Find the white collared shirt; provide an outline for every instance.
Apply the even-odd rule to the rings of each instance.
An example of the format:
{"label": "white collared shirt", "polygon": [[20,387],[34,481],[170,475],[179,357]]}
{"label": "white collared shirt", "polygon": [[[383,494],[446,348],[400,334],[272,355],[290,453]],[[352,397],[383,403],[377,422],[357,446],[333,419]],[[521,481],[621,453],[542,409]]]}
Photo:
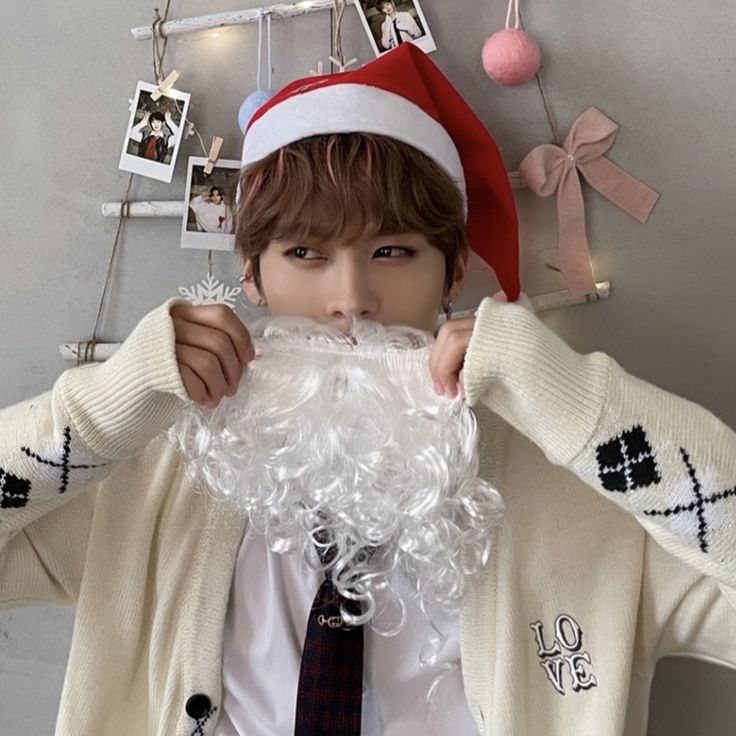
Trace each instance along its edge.
{"label": "white collared shirt", "polygon": [[[302,646],[311,604],[320,584],[320,576],[296,554],[278,554],[271,551],[261,535],[249,530],[243,541],[235,568],[225,626],[223,650],[223,709],[213,736],[294,736],[294,719]],[[365,632],[362,736],[477,736],[477,728],[466,703],[460,665],[458,617],[438,616],[434,620],[447,635],[447,642],[439,655],[437,666],[450,671],[437,688],[431,712],[425,698],[440,669],[429,670],[420,664],[419,654],[434,631],[413,602],[407,602],[407,623],[397,636],[380,636],[367,625]]]}

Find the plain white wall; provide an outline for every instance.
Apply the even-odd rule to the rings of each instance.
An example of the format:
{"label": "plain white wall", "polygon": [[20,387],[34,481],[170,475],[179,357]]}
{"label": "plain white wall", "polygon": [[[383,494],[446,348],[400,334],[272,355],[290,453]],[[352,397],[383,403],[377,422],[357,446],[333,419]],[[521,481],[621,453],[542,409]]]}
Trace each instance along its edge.
{"label": "plain white wall", "polygon": [[[609,301],[557,310],[542,317],[578,351],[605,350],[630,372],[705,406],[732,427],[736,426],[734,329],[736,245],[733,206],[736,183],[736,147],[733,142],[736,15],[726,3],[703,1],[568,0],[564,3],[521,0],[525,23],[544,51],[542,78],[562,136],[580,113],[593,104],[622,126],[609,157],[663,194],[648,224],[640,225],[589,188],[585,189],[588,231],[597,278],[614,284]],[[137,79],[152,81],[151,45],[131,39],[129,28],[150,23],[153,2],[40,1],[31,5],[3,3],[0,49],[3,71],[0,129],[4,161],[0,213],[4,266],[0,271],[0,407],[46,391],[66,367],[57,350],[59,343],[91,337],[117,224],[99,215],[102,200],[121,200],[129,175],[116,169]],[[506,0],[423,1],[439,49],[432,57],[456,84],[495,136],[510,171],[532,147],[552,140],[536,84],[501,89],[486,78],[478,60],[484,38],[504,25]],[[0,613],[0,720],[4,736],[39,736],[53,731],[73,622],[72,610],[50,607]],[[122,341],[145,313],[206,274],[207,252],[179,249],[180,220],[128,220],[112,277],[98,340]],[[216,39],[204,33],[169,40],[166,68],[181,71],[180,88],[193,93],[191,115],[207,142],[214,133],[224,137],[223,158],[239,158],[241,143],[235,115],[244,96],[255,88],[255,25],[225,31]],[[736,713],[734,672],[690,660],[665,660],[659,666],[652,697],[651,736],[731,733]],[[330,49],[330,13],[320,13],[274,24],[275,86],[280,86],[327,59]],[[524,289],[532,295],[561,288],[555,273],[543,267],[542,251],[556,247],[556,203],[519,191]],[[183,199],[187,155],[202,155],[196,136],[185,143],[171,185],[136,177],[129,199]],[[171,18],[258,6],[251,0],[173,0]],[[344,25],[344,53],[365,62],[373,57],[354,9],[347,8]],[[237,259],[233,254],[214,253],[215,276],[235,286]],[[474,303],[493,286],[479,268],[460,307]]]}

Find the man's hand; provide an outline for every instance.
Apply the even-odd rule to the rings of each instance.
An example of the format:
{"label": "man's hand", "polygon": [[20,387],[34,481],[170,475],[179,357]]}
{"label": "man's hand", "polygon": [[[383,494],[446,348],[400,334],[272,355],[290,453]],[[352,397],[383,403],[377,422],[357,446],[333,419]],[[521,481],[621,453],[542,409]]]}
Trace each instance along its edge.
{"label": "man's hand", "polygon": [[455,398],[459,393],[464,397],[463,380],[463,368],[465,356],[475,323],[475,317],[446,321],[439,329],[429,360],[429,368],[438,394],[445,394]]}
{"label": "man's hand", "polygon": [[170,311],[175,331],[176,355],[182,380],[190,398],[200,405],[214,409],[225,395],[231,396],[235,394],[246,365],[256,357],[249,332],[243,323],[227,305],[206,305],[176,304]]}

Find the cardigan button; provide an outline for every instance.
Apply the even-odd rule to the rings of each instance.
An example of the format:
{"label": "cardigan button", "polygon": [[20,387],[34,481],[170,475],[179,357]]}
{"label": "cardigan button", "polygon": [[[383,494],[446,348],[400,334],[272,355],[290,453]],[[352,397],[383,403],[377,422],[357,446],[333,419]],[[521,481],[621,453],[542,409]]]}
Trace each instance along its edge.
{"label": "cardigan button", "polygon": [[210,698],[204,694],[198,693],[188,698],[185,708],[187,714],[194,719],[200,719],[205,717],[210,712],[211,706]]}

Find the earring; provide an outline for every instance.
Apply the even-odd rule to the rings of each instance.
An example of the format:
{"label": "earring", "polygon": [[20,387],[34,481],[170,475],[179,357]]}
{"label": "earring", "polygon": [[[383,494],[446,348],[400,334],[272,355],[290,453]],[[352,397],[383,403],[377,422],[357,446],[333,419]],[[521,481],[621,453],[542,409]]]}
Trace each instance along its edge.
{"label": "earring", "polygon": [[452,302],[453,301],[449,300],[447,306],[443,307],[446,317],[446,321],[450,321],[452,318]]}
{"label": "earring", "polygon": [[246,280],[246,276],[242,275],[241,275],[238,280],[241,284]]}

